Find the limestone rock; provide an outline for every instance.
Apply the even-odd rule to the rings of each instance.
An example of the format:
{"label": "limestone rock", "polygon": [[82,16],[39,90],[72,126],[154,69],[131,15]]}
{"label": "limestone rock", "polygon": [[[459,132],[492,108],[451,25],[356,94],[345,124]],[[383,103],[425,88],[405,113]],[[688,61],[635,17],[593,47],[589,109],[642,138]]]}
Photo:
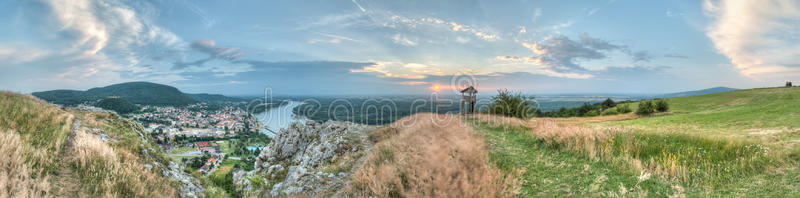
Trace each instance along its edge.
{"label": "limestone rock", "polygon": [[169,169],[164,169],[162,173],[165,176],[171,177],[180,183],[180,196],[186,198],[190,198],[205,197],[204,193],[205,189],[200,185],[198,180],[192,176],[184,172],[182,167],[177,163],[173,162],[169,162]]}
{"label": "limestone rock", "polygon": [[267,148],[263,150],[256,160],[254,173],[268,178],[285,178],[281,181],[268,181],[274,184],[268,192],[273,196],[300,194],[314,195],[319,192],[330,192],[332,188],[341,187],[346,178],[347,174],[343,173],[329,173],[318,170],[319,166],[344,155],[363,151],[367,140],[365,133],[371,130],[375,130],[373,126],[357,124],[349,122],[331,121],[320,123],[309,121],[304,124],[296,124],[287,129],[282,129],[271,141]]}

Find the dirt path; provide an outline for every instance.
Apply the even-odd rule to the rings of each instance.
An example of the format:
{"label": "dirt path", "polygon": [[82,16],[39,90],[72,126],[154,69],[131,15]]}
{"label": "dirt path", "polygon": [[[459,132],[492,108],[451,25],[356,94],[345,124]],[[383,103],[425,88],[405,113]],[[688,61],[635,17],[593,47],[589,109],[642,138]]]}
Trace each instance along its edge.
{"label": "dirt path", "polygon": [[64,147],[59,155],[59,159],[63,159],[62,163],[63,165],[61,168],[56,174],[57,175],[55,183],[56,190],[55,193],[55,197],[84,197],[79,195],[80,189],[78,177],[68,165],[66,165],[71,157],[71,153],[74,146],[74,142],[77,132],[81,129],[82,125],[81,126],[82,120],[75,118],[73,121],[71,130],[66,143]]}

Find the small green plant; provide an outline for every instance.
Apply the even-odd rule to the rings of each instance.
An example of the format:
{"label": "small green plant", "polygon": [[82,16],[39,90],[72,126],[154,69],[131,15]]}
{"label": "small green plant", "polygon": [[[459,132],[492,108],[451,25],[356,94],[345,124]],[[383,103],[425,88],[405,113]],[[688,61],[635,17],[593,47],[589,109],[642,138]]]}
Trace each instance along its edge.
{"label": "small green plant", "polygon": [[643,101],[639,103],[638,108],[636,112],[637,115],[645,116],[650,115],[655,112],[655,108],[652,102],[653,101]]}

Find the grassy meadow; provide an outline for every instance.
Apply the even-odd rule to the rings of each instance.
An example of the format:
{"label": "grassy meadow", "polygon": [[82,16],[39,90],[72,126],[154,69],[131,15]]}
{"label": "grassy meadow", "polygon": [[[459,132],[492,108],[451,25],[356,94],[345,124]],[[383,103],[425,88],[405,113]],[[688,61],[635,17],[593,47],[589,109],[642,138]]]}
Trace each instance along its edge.
{"label": "grassy meadow", "polygon": [[520,196],[575,195],[618,196],[627,194],[665,196],[746,196],[750,195],[769,196],[800,196],[800,171],[797,167],[800,160],[800,152],[796,145],[800,140],[797,128],[800,120],[800,87],[790,88],[768,88],[668,99],[671,108],[670,112],[639,118],[629,115],[582,118],[534,118],[517,125],[482,119],[473,119],[472,123],[491,145],[491,159],[494,164],[510,174],[522,172],[518,177],[524,180]]}

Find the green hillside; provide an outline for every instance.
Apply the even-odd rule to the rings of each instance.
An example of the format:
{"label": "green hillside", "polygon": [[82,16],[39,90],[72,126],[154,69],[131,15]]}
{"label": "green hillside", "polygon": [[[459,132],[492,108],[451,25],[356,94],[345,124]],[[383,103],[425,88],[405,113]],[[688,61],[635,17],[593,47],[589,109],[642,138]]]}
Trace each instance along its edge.
{"label": "green hillside", "polygon": [[[667,99],[670,105],[672,114],[664,116],[657,116],[625,121],[606,123],[638,127],[648,131],[679,131],[707,135],[746,136],[751,133],[768,130],[773,131],[789,131],[800,126],[800,87],[787,88],[781,87],[779,88],[768,88],[752,89],[721,93]],[[638,104],[634,102],[631,106],[635,109]]]}
{"label": "green hillside", "polygon": [[178,185],[175,181],[163,176],[161,172],[167,168],[168,161],[157,145],[148,140],[140,125],[112,114],[74,111],[57,108],[31,96],[0,91],[0,159],[0,171],[0,187],[0,197],[177,197]]}
{"label": "green hillside", "polygon": [[165,105],[186,105],[196,103],[196,101],[186,94],[183,93],[174,87],[160,84],[145,82],[131,82],[127,83],[122,83],[99,88],[93,88],[86,91],[87,94],[97,96],[104,98],[110,96],[117,96],[128,100],[133,103],[138,104]]}
{"label": "green hillside", "polygon": [[[558,118],[532,118],[525,126],[515,127],[506,125],[501,127],[483,120],[474,120],[474,125],[487,139],[492,146],[490,156],[497,166],[522,180],[520,196],[570,195],[575,196],[633,196],[712,197],[771,196],[794,197],[800,194],[800,107],[800,87],[787,88],[764,88],[667,99],[672,109],[668,112],[640,118],[632,114],[600,117]],[[633,103],[634,110],[639,103]]]}
{"label": "green hillside", "polygon": [[93,88],[86,91],[64,90],[59,90],[31,93],[33,95],[42,99],[56,104],[69,105],[79,104],[85,102],[89,102],[113,96],[119,97],[127,100],[134,104],[147,105],[159,105],[182,106],[198,102],[187,94],[183,93],[174,87],[160,84],[145,82],[128,82],[97,88]]}
{"label": "green hillside", "polygon": [[111,110],[121,114],[130,113],[136,111],[140,109],[139,107],[122,98],[107,98],[101,100],[94,104],[94,106],[102,108],[107,110]]}

